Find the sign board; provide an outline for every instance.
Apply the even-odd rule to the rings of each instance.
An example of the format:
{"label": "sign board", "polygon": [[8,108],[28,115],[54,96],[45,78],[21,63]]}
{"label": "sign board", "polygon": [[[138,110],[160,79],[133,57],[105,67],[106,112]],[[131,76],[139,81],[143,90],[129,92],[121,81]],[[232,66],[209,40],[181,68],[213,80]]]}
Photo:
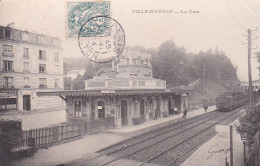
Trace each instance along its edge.
{"label": "sign board", "polygon": [[97,109],[102,109],[102,106],[98,106]]}
{"label": "sign board", "polygon": [[0,98],[16,97],[17,97],[17,90],[15,89],[0,89]]}

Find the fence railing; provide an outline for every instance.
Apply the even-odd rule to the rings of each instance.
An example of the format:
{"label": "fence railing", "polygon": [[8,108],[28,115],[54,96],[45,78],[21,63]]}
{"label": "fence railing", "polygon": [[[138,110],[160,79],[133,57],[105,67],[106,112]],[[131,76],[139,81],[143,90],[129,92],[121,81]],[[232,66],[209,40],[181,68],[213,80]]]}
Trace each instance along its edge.
{"label": "fence railing", "polygon": [[66,124],[55,126],[43,128],[29,130],[4,133],[0,134],[0,153],[4,152],[8,149],[12,149],[29,146],[32,147],[38,148],[51,146],[59,143],[66,142],[75,138],[78,138],[87,134],[89,134],[99,132],[106,130],[115,128],[114,123],[114,118],[113,117],[91,121],[87,121],[79,123],[73,124]]}
{"label": "fence railing", "polygon": [[254,155],[254,151],[252,151],[249,156],[249,157],[246,162],[245,165],[246,166],[255,166],[255,160]]}
{"label": "fence railing", "polygon": [[253,149],[250,154],[245,164],[245,166],[259,166],[260,162],[260,131],[258,131],[254,137]]}

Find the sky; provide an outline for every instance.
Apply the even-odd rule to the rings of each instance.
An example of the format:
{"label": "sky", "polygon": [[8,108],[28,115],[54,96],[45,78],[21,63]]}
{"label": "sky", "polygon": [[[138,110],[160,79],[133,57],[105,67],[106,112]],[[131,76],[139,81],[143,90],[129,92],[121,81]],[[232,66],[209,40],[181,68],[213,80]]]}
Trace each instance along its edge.
{"label": "sky", "polygon": [[[201,50],[205,51],[209,48],[223,50],[231,60],[234,66],[238,67],[238,76],[241,81],[248,81],[247,50],[247,45],[242,44],[247,42],[246,29],[258,30],[253,32],[253,38],[258,36],[259,39],[254,40],[253,47],[259,46],[259,48],[252,50],[252,72],[253,80],[259,79],[257,66],[259,66],[254,52],[260,52],[260,1],[258,0],[111,0],[111,17],[118,21],[125,31],[126,42],[126,46],[130,46],[141,45],[147,48],[158,48],[163,41],[174,40],[177,46],[184,47],[191,53],[197,53]],[[77,38],[72,39],[66,37],[66,0],[2,0],[0,3],[0,25],[5,26],[13,21],[16,29],[26,30],[30,31],[58,37],[63,41],[63,53],[64,57],[79,57],[84,56],[79,49]],[[136,10],[172,10],[174,13],[137,13]],[[190,10],[198,12],[190,14]],[[181,10],[189,13],[182,13]]]}

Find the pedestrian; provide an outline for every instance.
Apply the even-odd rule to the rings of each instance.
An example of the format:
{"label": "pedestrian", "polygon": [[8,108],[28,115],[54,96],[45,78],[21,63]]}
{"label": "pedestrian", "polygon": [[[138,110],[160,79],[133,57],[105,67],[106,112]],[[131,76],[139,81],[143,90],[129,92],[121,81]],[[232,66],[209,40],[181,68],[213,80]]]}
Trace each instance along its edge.
{"label": "pedestrian", "polygon": [[207,111],[208,107],[207,103],[205,102],[204,101],[203,105],[205,112]]}
{"label": "pedestrian", "polygon": [[157,107],[155,111],[155,115],[154,119],[157,120],[158,116],[158,109]]}
{"label": "pedestrian", "polygon": [[185,109],[183,113],[182,119],[186,119],[187,114],[187,110]]}
{"label": "pedestrian", "polygon": [[225,165],[228,166],[229,166],[229,164],[227,160],[227,156],[225,159]]}
{"label": "pedestrian", "polygon": [[174,116],[175,114],[175,108],[173,106],[172,113]]}

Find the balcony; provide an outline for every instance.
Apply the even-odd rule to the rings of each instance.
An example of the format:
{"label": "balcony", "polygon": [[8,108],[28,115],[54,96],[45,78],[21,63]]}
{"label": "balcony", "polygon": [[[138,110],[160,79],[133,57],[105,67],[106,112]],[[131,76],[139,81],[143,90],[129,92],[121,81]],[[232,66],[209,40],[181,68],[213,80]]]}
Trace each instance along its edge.
{"label": "balcony", "polygon": [[14,72],[14,69],[6,70],[7,69],[2,69],[3,72]]}
{"label": "balcony", "polygon": [[46,89],[47,87],[48,86],[43,84],[38,86],[40,87],[38,88],[42,89]]}
{"label": "balcony", "polygon": [[2,52],[2,56],[7,57],[14,57],[14,53],[10,52]]}
{"label": "balcony", "polygon": [[37,73],[42,74],[46,74],[48,72],[44,71],[40,71]]}
{"label": "balcony", "polygon": [[3,85],[3,89],[15,89],[14,85],[10,84],[5,84],[7,85]]}

